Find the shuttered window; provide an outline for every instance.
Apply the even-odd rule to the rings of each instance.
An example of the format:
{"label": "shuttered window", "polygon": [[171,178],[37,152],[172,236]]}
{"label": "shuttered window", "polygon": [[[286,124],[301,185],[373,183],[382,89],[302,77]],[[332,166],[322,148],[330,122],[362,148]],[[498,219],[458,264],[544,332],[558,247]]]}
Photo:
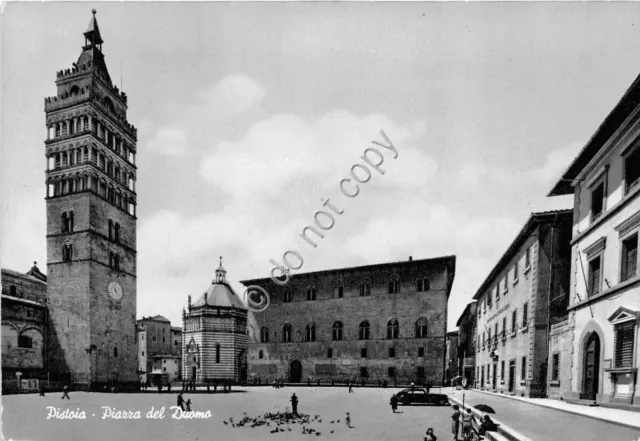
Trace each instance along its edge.
{"label": "shuttered window", "polygon": [[559,353],[555,353],[552,357],[552,363],[551,380],[557,381],[559,377],[560,355]]}
{"label": "shuttered window", "polygon": [[600,278],[601,264],[601,260],[600,255],[589,262],[589,294],[594,295],[600,292]]}
{"label": "shuttered window", "polygon": [[615,368],[623,368],[632,367],[634,343],[635,325],[634,321],[630,321],[615,325],[614,343],[615,349]]}
{"label": "shuttered window", "polygon": [[636,234],[622,242],[622,252],[621,281],[625,281],[636,276],[637,266],[638,235]]}

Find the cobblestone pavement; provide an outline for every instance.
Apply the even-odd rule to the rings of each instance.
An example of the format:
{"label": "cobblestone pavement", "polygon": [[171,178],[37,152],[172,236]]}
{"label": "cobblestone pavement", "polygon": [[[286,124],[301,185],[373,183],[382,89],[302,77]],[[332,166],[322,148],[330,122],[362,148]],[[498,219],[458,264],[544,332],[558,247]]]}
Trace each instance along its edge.
{"label": "cobblestone pavement", "polygon": [[[71,400],[61,400],[61,393],[48,393],[44,399],[36,394],[3,396],[2,428],[4,439],[39,441],[66,441],[183,440],[187,441],[202,440],[222,441],[233,440],[308,440],[312,439],[323,440],[405,440],[422,441],[426,428],[433,427],[439,440],[450,440],[451,407],[417,406],[400,406],[397,414],[392,413],[388,400],[395,389],[368,389],[354,388],[354,393],[349,394],[346,388],[287,387],[280,389],[248,387],[243,392],[208,394],[184,394],[185,400],[191,398],[193,410],[203,411],[210,410],[212,417],[208,419],[172,419],[168,408],[176,404],[177,394],[110,394],[70,392]],[[268,412],[283,412],[290,406],[289,398],[294,391],[299,398],[298,412],[321,416],[322,422],[313,422],[310,427],[320,432],[321,436],[302,434],[302,427],[292,425],[292,431],[271,433],[272,426],[234,428],[222,422],[232,417],[235,421],[241,420],[245,411],[249,417],[262,415]],[[142,420],[101,420],[102,406],[112,406],[119,410],[141,411]],[[87,420],[47,419],[47,405],[64,409],[85,410]],[[165,419],[147,420],[145,415],[153,406],[156,410],[165,405]],[[345,428],[344,419],[346,412],[350,412],[353,429]],[[340,419],[340,423],[329,423]]]}
{"label": "cobblestone pavement", "polygon": [[473,391],[456,391],[452,394],[450,388],[444,390],[449,395],[461,401],[464,392],[465,405],[487,404],[496,411],[495,418],[506,425],[535,441],[637,441],[640,436],[640,429],[627,428],[619,425],[536,405],[521,401]]}

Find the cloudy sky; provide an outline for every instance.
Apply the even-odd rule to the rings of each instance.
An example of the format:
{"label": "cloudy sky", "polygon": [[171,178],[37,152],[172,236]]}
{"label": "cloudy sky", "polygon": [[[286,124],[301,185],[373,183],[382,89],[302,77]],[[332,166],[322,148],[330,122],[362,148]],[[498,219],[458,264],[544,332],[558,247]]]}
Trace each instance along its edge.
{"label": "cloudy sky", "polygon": [[[640,5],[634,3],[490,3],[93,3],[4,3],[2,34],[2,111],[1,154],[2,209],[1,266],[26,272],[35,260],[46,271],[43,98],[55,95],[56,70],[69,68],[80,54],[84,33],[95,6],[111,77],[129,96],[128,120],[138,128],[138,316],[161,314],[179,324],[188,293],[198,298],[211,282],[220,255],[236,290],[242,292],[238,280],[269,276],[271,258],[281,262],[284,251],[297,250],[305,260],[300,272],[456,254],[458,267],[450,302],[449,328],[532,212],[570,207],[572,198],[545,198],[550,188],[640,72]],[[384,130],[399,152],[396,158],[382,148],[384,175],[374,172],[355,199],[340,194],[339,185],[374,140],[383,141],[378,131]],[[322,206],[322,196],[344,211],[314,250],[298,236]]]}

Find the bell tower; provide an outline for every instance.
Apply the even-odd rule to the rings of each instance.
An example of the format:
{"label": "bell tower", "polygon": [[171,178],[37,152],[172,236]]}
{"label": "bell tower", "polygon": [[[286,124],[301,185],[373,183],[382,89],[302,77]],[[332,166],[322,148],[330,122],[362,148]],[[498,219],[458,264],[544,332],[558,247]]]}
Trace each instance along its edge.
{"label": "bell tower", "polygon": [[121,389],[134,387],[137,381],[136,318],[136,214],[137,199],[135,186],[137,171],[135,163],[137,134],[136,128],[127,121],[127,96],[112,83],[102,50],[103,42],[93,9],[80,56],[71,68],[56,72],[57,95],[45,99],[46,127],[45,153],[46,157],[46,182],[48,303],[50,314],[49,345],[51,373],[73,381],[80,388],[118,384]]}

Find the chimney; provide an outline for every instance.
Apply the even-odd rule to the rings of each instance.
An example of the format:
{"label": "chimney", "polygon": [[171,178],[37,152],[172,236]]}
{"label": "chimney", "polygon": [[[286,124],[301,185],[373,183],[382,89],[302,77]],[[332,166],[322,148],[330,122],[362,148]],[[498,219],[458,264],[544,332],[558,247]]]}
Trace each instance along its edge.
{"label": "chimney", "polygon": [[413,260],[412,256],[409,256],[409,261],[412,261]]}

